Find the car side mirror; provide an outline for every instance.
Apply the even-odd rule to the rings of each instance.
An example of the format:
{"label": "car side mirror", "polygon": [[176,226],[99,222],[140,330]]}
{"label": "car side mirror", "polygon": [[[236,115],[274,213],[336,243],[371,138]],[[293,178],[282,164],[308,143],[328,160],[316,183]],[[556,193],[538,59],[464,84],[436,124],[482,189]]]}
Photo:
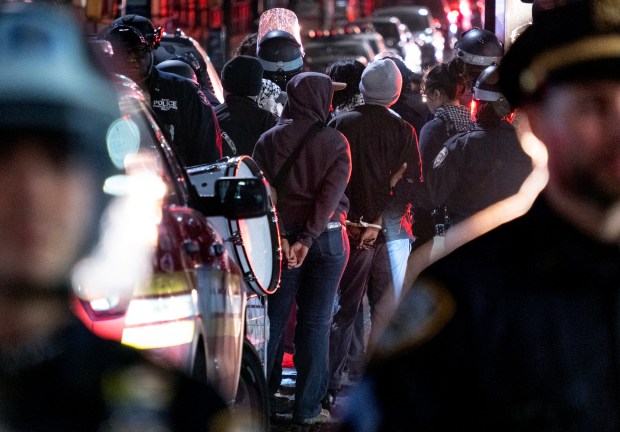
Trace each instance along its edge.
{"label": "car side mirror", "polygon": [[267,189],[267,185],[259,178],[222,177],[215,181],[214,190],[214,196],[211,202],[214,208],[209,213],[213,214],[214,210],[220,215],[230,219],[246,219],[260,217],[268,214],[270,207],[269,195]]}

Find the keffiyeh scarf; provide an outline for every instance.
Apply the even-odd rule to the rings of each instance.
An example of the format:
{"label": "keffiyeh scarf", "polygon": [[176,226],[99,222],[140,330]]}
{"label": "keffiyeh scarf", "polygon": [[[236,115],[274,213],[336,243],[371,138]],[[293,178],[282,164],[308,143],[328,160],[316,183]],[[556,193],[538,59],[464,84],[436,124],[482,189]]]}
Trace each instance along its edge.
{"label": "keffiyeh scarf", "polygon": [[443,105],[437,109],[434,116],[442,120],[446,125],[449,137],[457,133],[468,131],[472,129],[475,123],[471,120],[469,111],[466,107],[453,105]]}

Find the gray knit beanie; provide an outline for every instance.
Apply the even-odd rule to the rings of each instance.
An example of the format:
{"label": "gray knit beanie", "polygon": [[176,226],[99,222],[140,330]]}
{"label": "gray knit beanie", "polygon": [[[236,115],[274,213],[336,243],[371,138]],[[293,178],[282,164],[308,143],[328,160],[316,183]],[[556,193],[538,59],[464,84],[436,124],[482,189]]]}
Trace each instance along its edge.
{"label": "gray knit beanie", "polygon": [[392,60],[387,58],[374,61],[367,66],[362,74],[360,85],[360,90],[363,95],[366,104],[371,104],[389,107],[398,100],[402,86],[402,77],[398,68]]}

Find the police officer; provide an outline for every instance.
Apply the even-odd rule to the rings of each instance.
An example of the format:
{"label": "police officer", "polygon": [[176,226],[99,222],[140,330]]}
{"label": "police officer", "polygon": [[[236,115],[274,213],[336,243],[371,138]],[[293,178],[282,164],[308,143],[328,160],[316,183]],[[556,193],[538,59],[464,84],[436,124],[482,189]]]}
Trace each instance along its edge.
{"label": "police officer", "polygon": [[151,21],[144,17],[136,15],[126,15],[116,20],[103,32],[102,37],[111,43],[114,51],[113,58],[114,69],[132,79],[149,94],[152,107],[160,123],[164,126],[185,166],[191,166],[211,163],[222,157],[221,137],[215,114],[207,98],[196,83],[171,73],[158,70],[154,65],[153,51],[158,45],[161,38],[161,28],[155,29]]}
{"label": "police officer", "polygon": [[435,207],[446,207],[451,223],[457,223],[496,202],[515,194],[532,169],[532,160],[523,150],[519,142],[515,128],[508,120],[513,111],[511,107],[499,90],[498,81],[498,66],[493,65],[486,68],[476,82],[474,89],[475,113],[476,123],[472,130],[455,136],[447,141],[428,169],[427,186]]}
{"label": "police officer", "polygon": [[477,28],[473,28],[464,32],[454,46],[454,57],[451,61],[461,70],[466,79],[466,89],[458,101],[463,105],[468,106],[472,98],[472,88],[478,77],[486,67],[494,64],[499,65],[504,52],[504,47],[495,34],[487,30]]}

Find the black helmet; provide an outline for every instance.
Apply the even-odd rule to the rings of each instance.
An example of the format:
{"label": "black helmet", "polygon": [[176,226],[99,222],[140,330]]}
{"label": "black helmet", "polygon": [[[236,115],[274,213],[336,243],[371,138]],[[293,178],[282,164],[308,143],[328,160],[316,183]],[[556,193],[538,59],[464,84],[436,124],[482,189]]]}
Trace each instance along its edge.
{"label": "black helmet", "polygon": [[482,101],[487,101],[494,102],[499,100],[504,97],[500,90],[499,79],[498,65],[491,65],[482,71],[473,88],[474,95],[474,99]]}
{"label": "black helmet", "polygon": [[480,66],[489,66],[493,64],[499,64],[503,55],[503,45],[495,35],[494,33],[480,28],[472,28],[462,34],[460,39],[456,42],[454,47],[455,53],[455,57],[460,59],[464,62],[468,64]]}
{"label": "black helmet", "polygon": [[[162,27],[155,28],[153,24],[149,19],[139,15],[132,14],[121,17],[113,21],[105,32],[108,33],[117,27],[125,26],[134,28],[144,39],[147,45],[154,49],[158,46],[161,39],[163,31]],[[108,39],[105,35],[103,39]]]}
{"label": "black helmet", "polygon": [[257,37],[257,55],[263,66],[264,72],[264,77],[276,83],[282,91],[286,91],[286,85],[291,78],[302,70],[303,64],[303,50],[298,19],[293,11],[283,8],[271,8],[262,13],[259,22]]}
{"label": "black helmet", "polygon": [[283,30],[275,30],[268,33],[259,41],[257,51],[258,58],[261,62],[264,69],[264,76],[279,85],[282,90],[285,90],[287,82],[295,75],[301,71],[303,66],[303,53],[300,45],[293,35]]}
{"label": "black helmet", "polygon": [[202,89],[211,93],[215,94],[215,87],[209,74],[206,53],[201,52],[202,49],[196,40],[188,36],[178,27],[174,33],[163,33],[160,45],[154,52],[154,60],[156,65],[167,60],[179,60],[188,64],[193,70],[196,76],[198,83]]}
{"label": "black helmet", "polygon": [[491,105],[494,112],[497,118],[502,118],[511,113],[512,109],[505,97],[501,92],[499,82],[499,65],[492,65],[483,70],[483,71],[478,78],[473,88],[473,99],[483,103],[482,105]]}
{"label": "black helmet", "polygon": [[169,59],[171,60],[166,60],[156,65],[157,70],[168,72],[191,80],[198,85],[198,80],[195,72],[193,68],[187,63],[181,60],[175,59]]}
{"label": "black helmet", "polygon": [[128,50],[132,49],[141,48],[151,50],[152,46],[140,31],[133,26],[119,25],[109,28],[104,34],[103,38],[111,43],[112,47],[118,50],[122,47]]}

